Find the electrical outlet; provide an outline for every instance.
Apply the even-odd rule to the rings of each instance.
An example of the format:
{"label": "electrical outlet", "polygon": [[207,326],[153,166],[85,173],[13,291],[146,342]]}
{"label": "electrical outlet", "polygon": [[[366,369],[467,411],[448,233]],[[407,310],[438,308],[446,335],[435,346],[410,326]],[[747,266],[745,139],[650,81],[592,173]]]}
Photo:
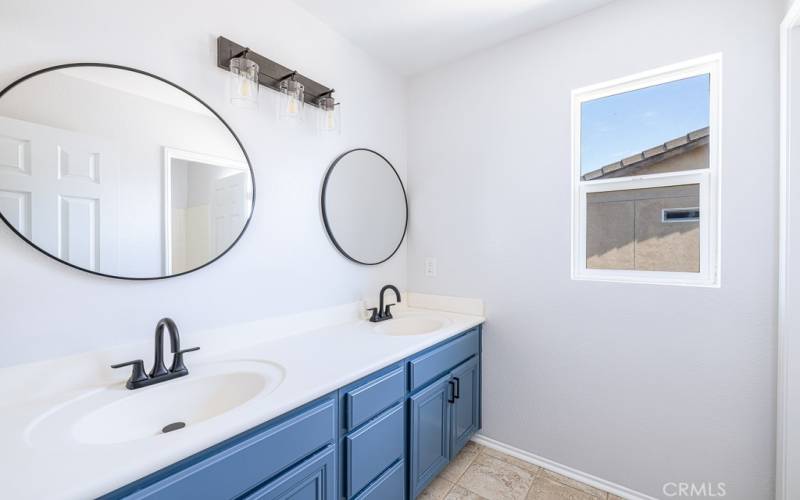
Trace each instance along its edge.
{"label": "electrical outlet", "polygon": [[436,258],[430,257],[425,258],[425,276],[432,277],[437,277],[437,262]]}

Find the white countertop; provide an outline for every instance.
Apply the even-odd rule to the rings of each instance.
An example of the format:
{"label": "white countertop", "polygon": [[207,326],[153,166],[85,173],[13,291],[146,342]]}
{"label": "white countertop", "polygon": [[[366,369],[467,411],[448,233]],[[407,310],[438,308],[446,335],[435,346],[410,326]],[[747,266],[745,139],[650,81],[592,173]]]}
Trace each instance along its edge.
{"label": "white countertop", "polygon": [[72,430],[65,422],[64,440],[31,440],[29,434],[33,424],[58,407],[104,387],[113,387],[122,397],[133,392],[124,390],[123,385],[130,371],[107,369],[107,356],[96,356],[96,366],[84,367],[81,381],[69,385],[62,381],[55,381],[51,390],[42,386],[47,377],[58,378],[71,364],[95,358],[78,357],[49,366],[62,372],[48,374],[45,365],[27,371],[20,369],[6,370],[5,377],[13,376],[16,386],[30,384],[32,391],[24,392],[0,386],[0,479],[1,497],[19,499],[65,499],[94,497],[109,492],[329,393],[360,378],[484,322],[484,316],[427,310],[418,311],[447,319],[447,324],[437,331],[421,335],[391,336],[375,332],[375,324],[362,320],[353,320],[333,325],[316,327],[325,320],[318,317],[314,329],[276,335],[274,331],[259,333],[258,322],[226,328],[224,336],[217,333],[212,342],[201,343],[199,338],[183,339],[182,346],[202,345],[203,356],[185,357],[191,375],[135,391],[145,391],[169,384],[178,384],[192,379],[192,371],[198,376],[222,361],[268,361],[283,368],[283,382],[271,393],[253,399],[228,413],[188,426],[180,431],[123,443],[103,444],[84,444],[68,438]]}

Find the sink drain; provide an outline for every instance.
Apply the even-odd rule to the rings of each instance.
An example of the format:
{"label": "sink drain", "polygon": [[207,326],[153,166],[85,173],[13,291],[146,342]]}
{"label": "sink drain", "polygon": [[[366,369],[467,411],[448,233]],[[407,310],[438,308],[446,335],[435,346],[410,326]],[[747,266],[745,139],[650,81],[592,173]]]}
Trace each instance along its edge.
{"label": "sink drain", "polygon": [[175,422],[169,424],[162,428],[162,433],[167,433],[181,429],[185,427],[187,425],[183,422]]}

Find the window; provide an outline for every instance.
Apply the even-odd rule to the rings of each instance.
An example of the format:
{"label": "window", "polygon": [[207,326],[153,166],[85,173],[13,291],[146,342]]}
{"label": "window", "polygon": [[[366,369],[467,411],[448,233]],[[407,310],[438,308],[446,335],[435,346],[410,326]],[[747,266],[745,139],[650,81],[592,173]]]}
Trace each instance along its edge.
{"label": "window", "polygon": [[611,82],[573,91],[573,152],[572,275],[574,279],[714,286],[719,285],[719,81],[721,57],[716,55]]}

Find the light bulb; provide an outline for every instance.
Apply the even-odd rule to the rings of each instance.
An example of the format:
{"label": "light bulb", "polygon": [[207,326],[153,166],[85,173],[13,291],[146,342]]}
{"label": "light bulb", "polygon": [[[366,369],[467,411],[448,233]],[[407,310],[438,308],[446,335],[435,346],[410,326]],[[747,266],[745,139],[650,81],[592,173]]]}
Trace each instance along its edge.
{"label": "light bulb", "polygon": [[251,93],[251,89],[250,82],[248,79],[244,78],[240,78],[240,82],[241,82],[239,94],[243,97],[250,97]]}
{"label": "light bulb", "polygon": [[317,114],[317,127],[319,132],[326,132],[324,133],[336,132],[340,133],[341,129],[341,122],[340,107],[331,95],[326,95],[317,100],[318,111]]}
{"label": "light bulb", "polygon": [[288,114],[292,115],[296,115],[298,112],[298,106],[297,99],[293,96],[290,95],[288,98],[287,111]]}
{"label": "light bulb", "polygon": [[230,96],[231,102],[238,106],[253,108],[257,107],[258,103],[258,95],[259,85],[258,81],[259,69],[258,65],[245,57],[236,57],[231,59],[230,64],[231,77]]}
{"label": "light bulb", "polygon": [[279,117],[282,119],[299,120],[303,120],[304,98],[304,86],[295,80],[287,79],[280,82],[280,94]]}
{"label": "light bulb", "polygon": [[325,112],[325,128],[328,130],[334,130],[336,127],[336,123],[335,114],[333,110],[330,110]]}

